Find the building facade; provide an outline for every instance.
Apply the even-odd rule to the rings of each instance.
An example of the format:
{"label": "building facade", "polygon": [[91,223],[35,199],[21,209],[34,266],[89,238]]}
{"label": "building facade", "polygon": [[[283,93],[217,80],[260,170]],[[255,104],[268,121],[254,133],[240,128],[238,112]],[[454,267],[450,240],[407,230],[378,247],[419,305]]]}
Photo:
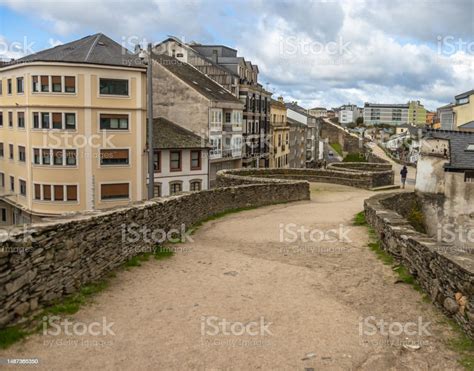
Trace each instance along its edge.
{"label": "building facade", "polygon": [[290,150],[288,158],[289,168],[306,168],[306,147],[307,129],[307,125],[299,121],[293,119],[288,116],[287,120],[289,128],[289,140],[290,138],[289,148]]}
{"label": "building facade", "polygon": [[259,70],[257,66],[237,55],[237,50],[221,45],[208,45],[193,43],[186,44],[175,38],[168,38],[154,48],[158,54],[174,55],[179,60],[190,64],[207,76],[221,85],[244,104],[243,115],[243,131],[244,153],[242,157],[242,166],[247,167],[268,167],[270,163],[270,103],[271,93],[265,90],[258,81]]}
{"label": "building facade", "polygon": [[426,124],[427,116],[427,112],[423,105],[418,101],[411,101],[409,102],[408,113],[408,123],[412,125],[421,126],[425,126]]}
{"label": "building facade", "polygon": [[146,91],[145,67],[137,63],[131,54],[105,35],[97,34],[76,41],[39,52],[0,67],[0,196],[2,223],[7,224],[29,223],[46,216],[51,217],[67,213],[123,206],[146,198],[146,185],[143,180],[146,173],[145,147]]}
{"label": "building facade", "polygon": [[455,106],[454,104],[453,109],[455,120],[455,127],[459,130],[467,130],[471,131],[474,130],[474,90],[470,90],[455,97]]}
{"label": "building facade", "polygon": [[455,115],[453,109],[454,105],[450,103],[437,109],[437,116],[439,120],[440,125],[440,129],[445,130],[454,130],[455,128]]}
{"label": "building facade", "polygon": [[351,123],[355,123],[357,120],[361,115],[361,109],[359,108],[355,105],[351,104],[346,104],[348,105],[343,105],[337,109],[337,116],[340,124],[344,126]]}
{"label": "building facade", "polygon": [[308,114],[314,117],[318,118],[323,117],[327,117],[327,109],[323,107],[315,107],[313,108],[308,110]]}
{"label": "building facade", "polygon": [[153,69],[153,117],[162,117],[187,129],[199,136],[205,141],[210,143],[210,185],[214,186],[217,171],[225,169],[233,169],[242,167],[242,158],[244,145],[243,134],[243,104],[234,96],[220,85],[189,64],[167,55],[155,55]]}
{"label": "building facade", "polygon": [[163,118],[154,118],[154,136],[153,140],[154,156],[154,197],[165,197],[174,195],[183,192],[190,192],[204,190],[209,188],[209,154],[210,148],[203,138],[184,128]]}
{"label": "building facade", "polygon": [[369,126],[379,125],[383,124],[388,125],[392,125],[396,126],[406,124],[408,123],[408,116],[409,104],[385,104],[365,103],[363,115],[364,119],[364,123]]}
{"label": "building facade", "polygon": [[271,130],[270,135],[272,139],[272,147],[270,153],[270,167],[275,168],[289,168],[290,140],[290,129],[287,122],[287,109],[281,96],[277,100],[271,99],[270,104],[270,124]]}

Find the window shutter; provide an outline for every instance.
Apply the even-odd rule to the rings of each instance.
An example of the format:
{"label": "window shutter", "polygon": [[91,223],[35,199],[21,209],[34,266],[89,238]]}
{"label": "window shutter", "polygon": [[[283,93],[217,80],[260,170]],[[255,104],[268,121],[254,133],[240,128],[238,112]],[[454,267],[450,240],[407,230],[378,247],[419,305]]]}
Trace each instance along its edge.
{"label": "window shutter", "polygon": [[70,201],[77,201],[77,186],[75,185],[68,185],[67,188],[67,200]]}
{"label": "window shutter", "polygon": [[64,199],[64,187],[61,185],[54,185],[54,197],[55,201],[63,201]]}

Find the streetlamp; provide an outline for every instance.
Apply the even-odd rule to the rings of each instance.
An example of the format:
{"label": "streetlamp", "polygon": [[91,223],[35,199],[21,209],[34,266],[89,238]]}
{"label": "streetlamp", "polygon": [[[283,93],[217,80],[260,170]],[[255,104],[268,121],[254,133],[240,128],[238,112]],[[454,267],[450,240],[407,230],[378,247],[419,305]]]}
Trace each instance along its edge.
{"label": "streetlamp", "polygon": [[147,51],[140,48],[139,57],[147,66],[147,132],[148,154],[148,184],[147,188],[148,192],[148,199],[153,198],[154,194],[154,159],[153,136],[153,89],[152,66],[153,63],[152,58],[152,45],[150,42],[147,46]]}

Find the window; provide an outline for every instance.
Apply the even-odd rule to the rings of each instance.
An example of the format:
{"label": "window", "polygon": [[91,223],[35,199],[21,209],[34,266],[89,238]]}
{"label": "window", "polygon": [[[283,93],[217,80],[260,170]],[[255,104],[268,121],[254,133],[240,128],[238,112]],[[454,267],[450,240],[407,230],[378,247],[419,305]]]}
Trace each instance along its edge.
{"label": "window", "polygon": [[170,151],[170,171],[181,171],[181,151]]}
{"label": "window", "polygon": [[61,76],[53,76],[51,77],[52,83],[52,91],[55,92],[62,92],[62,80]]}
{"label": "window", "polygon": [[55,185],[53,186],[54,192],[54,200],[57,201],[64,201],[64,186],[62,185]]}
{"label": "window", "polygon": [[474,183],[474,171],[465,171],[465,182],[470,183]]}
{"label": "window", "polygon": [[34,184],[34,198],[37,200],[41,200],[41,185],[39,184]]}
{"label": "window", "polygon": [[13,112],[9,111],[11,112],[8,112],[8,123],[9,127],[13,127]]}
{"label": "window", "polygon": [[24,146],[18,146],[19,160],[19,161],[24,162],[26,161],[26,157],[25,148]]}
{"label": "window", "polygon": [[4,156],[4,144],[2,143],[0,143],[0,158],[3,158]]}
{"label": "window", "polygon": [[34,112],[33,115],[33,128],[38,129],[40,127],[39,118],[39,114],[38,112]]}
{"label": "window", "polygon": [[75,130],[76,128],[76,117],[75,113],[65,113],[65,130]]}
{"label": "window", "polygon": [[76,91],[76,84],[75,77],[73,76],[65,76],[65,92],[68,93],[75,93]]}
{"label": "window", "polygon": [[128,115],[112,114],[101,114],[100,117],[100,129],[103,130],[128,130],[129,128]]}
{"label": "window", "polygon": [[127,149],[113,149],[108,150],[100,150],[100,161],[101,165],[128,165],[129,163],[129,150]]}
{"label": "window", "polygon": [[9,144],[9,159],[12,160],[14,159],[14,146],[13,144]]}
{"label": "window", "polygon": [[468,151],[474,151],[474,143],[471,143],[470,145],[469,143],[465,150]]}
{"label": "window", "polygon": [[0,187],[3,187],[1,188],[5,187],[5,176],[3,172],[0,172]]}
{"label": "window", "polygon": [[17,112],[17,122],[18,128],[25,128],[25,113],[23,112]]}
{"label": "window", "polygon": [[36,164],[41,164],[40,150],[35,148],[34,150],[33,148],[33,163]]}
{"label": "window", "polygon": [[115,95],[128,96],[128,80],[110,79],[102,79],[101,77],[100,82],[100,94],[107,95]]}
{"label": "window", "polygon": [[16,79],[17,83],[17,93],[20,94],[24,93],[24,79],[23,77],[19,77]]}
{"label": "window", "polygon": [[52,200],[51,195],[52,197],[51,190],[51,186],[49,185],[42,185],[43,193],[43,200],[50,201]]}
{"label": "window", "polygon": [[12,93],[12,79],[7,79],[7,94],[11,95]]}
{"label": "window", "polygon": [[190,182],[190,190],[193,191],[200,191],[202,188],[202,184],[201,180],[194,180]]}
{"label": "window", "polygon": [[77,151],[75,150],[67,150],[65,151],[66,157],[66,166],[76,166],[77,162]]}
{"label": "window", "polygon": [[213,130],[219,131],[222,130],[222,110],[211,110],[210,116],[211,114],[210,121],[210,129]]}
{"label": "window", "polygon": [[50,125],[50,114],[45,112],[42,112],[41,115],[41,127],[44,129],[49,129]]}
{"label": "window", "polygon": [[155,150],[154,153],[154,172],[158,172],[157,173],[161,172],[161,151]]}
{"label": "window", "polygon": [[182,183],[180,182],[172,182],[169,184],[170,188],[170,195],[173,195],[178,193],[182,191]]}
{"label": "window", "polygon": [[19,180],[20,193],[22,196],[26,196],[26,182],[23,180]]}
{"label": "window", "polygon": [[67,185],[66,188],[67,201],[77,201],[77,186],[75,185]]}
{"label": "window", "polygon": [[153,186],[154,192],[153,197],[161,197],[161,183],[154,183],[154,188]]}
{"label": "window", "polygon": [[4,94],[3,93],[3,82],[0,78],[0,95]]}
{"label": "window", "polygon": [[50,150],[48,149],[43,149],[41,150],[42,156],[42,164],[45,165],[50,165],[51,163],[51,157]]}
{"label": "window", "polygon": [[39,92],[39,77],[37,76],[32,76],[32,88],[33,92]]}
{"label": "window", "polygon": [[[3,127],[3,112],[0,112],[0,127]],[[1,80],[0,82],[1,84]]]}
{"label": "window", "polygon": [[15,191],[15,178],[12,176],[10,176],[10,191]]}
{"label": "window", "polygon": [[231,114],[230,112],[226,112],[225,115],[225,122],[227,123],[231,123]]}
{"label": "window", "polygon": [[40,76],[40,82],[41,92],[49,92],[49,76]]}
{"label": "window", "polygon": [[54,112],[56,113],[52,113],[52,128],[55,129],[62,129],[62,114],[60,113]]}
{"label": "window", "polygon": [[101,187],[101,199],[103,200],[116,199],[128,199],[129,197],[129,184],[127,183],[118,183],[114,184],[102,184]]}
{"label": "window", "polygon": [[1,211],[1,221],[3,222],[7,222],[7,210],[4,208],[2,208]]}
{"label": "window", "polygon": [[191,151],[191,170],[200,170],[201,168],[201,151]]}
{"label": "window", "polygon": [[53,164],[57,166],[62,166],[63,164],[63,151],[61,150],[54,149],[53,152]]}

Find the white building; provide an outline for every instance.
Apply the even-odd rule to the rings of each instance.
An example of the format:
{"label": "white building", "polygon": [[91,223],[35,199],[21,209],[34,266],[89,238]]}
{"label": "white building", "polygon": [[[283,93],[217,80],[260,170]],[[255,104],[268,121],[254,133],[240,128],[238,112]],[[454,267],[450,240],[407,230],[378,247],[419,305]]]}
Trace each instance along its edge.
{"label": "white building", "polygon": [[164,197],[176,194],[182,192],[197,191],[204,190],[209,188],[209,152],[210,148],[203,138],[186,129],[163,118],[158,118],[154,120],[154,137],[153,141],[154,149],[154,167],[155,171],[154,182],[154,197]]}
{"label": "white building", "polygon": [[352,123],[355,123],[357,120],[361,115],[361,109],[355,105],[351,104],[346,104],[348,105],[343,105],[340,107],[336,109],[338,119],[340,124],[345,125]]}

